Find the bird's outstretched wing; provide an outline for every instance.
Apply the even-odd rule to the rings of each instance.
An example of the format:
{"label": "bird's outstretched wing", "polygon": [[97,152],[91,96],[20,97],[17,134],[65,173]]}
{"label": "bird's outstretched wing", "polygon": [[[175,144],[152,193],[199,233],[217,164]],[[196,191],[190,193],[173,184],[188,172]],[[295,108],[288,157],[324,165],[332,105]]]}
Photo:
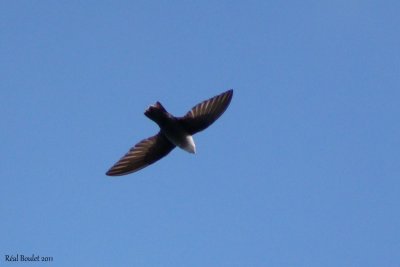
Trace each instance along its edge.
{"label": "bird's outstretched wing", "polygon": [[116,163],[107,171],[106,175],[113,176],[117,176],[124,175],[135,172],[157,161],[172,151],[175,147],[160,131],[158,134],[149,138],[143,140],[138,143],[133,147]]}
{"label": "bird's outstretched wing", "polygon": [[229,105],[231,101],[233,94],[233,90],[231,89],[221,94],[204,101],[200,103],[195,106],[183,117],[179,118],[179,120],[188,134],[192,135],[205,129],[209,126],[221,116],[225,111]]}

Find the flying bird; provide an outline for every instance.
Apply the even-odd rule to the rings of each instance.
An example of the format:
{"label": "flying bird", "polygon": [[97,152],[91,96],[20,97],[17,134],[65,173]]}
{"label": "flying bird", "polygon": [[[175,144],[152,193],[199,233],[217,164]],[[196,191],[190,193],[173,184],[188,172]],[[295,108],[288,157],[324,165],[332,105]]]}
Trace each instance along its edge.
{"label": "flying bird", "polygon": [[183,117],[176,117],[167,112],[160,102],[151,105],[145,110],[144,114],[160,126],[159,132],[155,135],[139,142],[133,147],[116,163],[107,171],[106,175],[113,176],[118,176],[132,173],[144,168],[154,163],[162,158],[172,151],[176,146],[190,153],[195,153],[196,149],[194,141],[192,136],[208,127],[222,115],[230,104],[233,94],[232,89],[202,102],[196,105]]}

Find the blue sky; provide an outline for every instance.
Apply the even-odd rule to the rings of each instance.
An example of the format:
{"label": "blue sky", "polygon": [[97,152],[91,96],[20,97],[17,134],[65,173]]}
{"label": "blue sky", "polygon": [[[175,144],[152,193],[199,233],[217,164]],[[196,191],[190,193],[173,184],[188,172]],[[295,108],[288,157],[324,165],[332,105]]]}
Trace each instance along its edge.
{"label": "blue sky", "polygon": [[[287,1],[3,1],[0,6],[1,25],[0,98],[1,129],[0,248],[2,266],[28,266],[28,263],[6,263],[4,255],[15,254],[53,256],[53,263],[37,263],[33,266],[367,266],[400,266],[400,122],[400,16],[400,1]],[[184,115],[193,105],[233,87],[235,95],[227,112],[207,130],[194,136],[198,154],[193,155],[177,149],[156,164],[131,175],[115,178],[105,177],[106,170],[138,141],[157,132],[157,126],[143,115],[145,107],[159,100],[173,114]]]}

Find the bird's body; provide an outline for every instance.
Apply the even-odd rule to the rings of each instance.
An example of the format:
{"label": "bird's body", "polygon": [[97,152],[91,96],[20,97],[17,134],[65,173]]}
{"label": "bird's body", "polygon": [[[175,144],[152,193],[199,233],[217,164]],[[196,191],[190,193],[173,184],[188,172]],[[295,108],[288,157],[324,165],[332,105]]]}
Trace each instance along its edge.
{"label": "bird's body", "polygon": [[191,135],[183,128],[182,124],[179,119],[175,117],[166,111],[166,109],[162,106],[160,102],[155,103],[157,104],[152,105],[145,111],[145,115],[154,121],[159,125],[161,131],[169,141],[173,144],[190,153],[195,153],[195,144],[193,139]]}
{"label": "bird's body", "polygon": [[182,149],[190,153],[196,153],[196,147],[192,135],[205,129],[223,114],[229,105],[233,95],[233,89],[202,102],[194,107],[183,117],[176,117],[167,112],[159,101],[147,108],[144,114],[159,125],[160,131],[156,135],[141,141],[137,144],[114,165],[106,174],[110,176],[115,176],[128,174],[139,170],[157,161],[165,156],[177,146]]}

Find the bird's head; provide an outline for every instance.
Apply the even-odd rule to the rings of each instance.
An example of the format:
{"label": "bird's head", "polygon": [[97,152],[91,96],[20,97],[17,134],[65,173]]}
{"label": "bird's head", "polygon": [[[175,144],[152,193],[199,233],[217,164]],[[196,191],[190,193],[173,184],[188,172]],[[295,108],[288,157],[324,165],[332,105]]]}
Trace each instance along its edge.
{"label": "bird's head", "polygon": [[160,119],[167,116],[168,113],[161,103],[157,101],[155,104],[151,105],[145,110],[144,114],[149,118],[156,122]]}

